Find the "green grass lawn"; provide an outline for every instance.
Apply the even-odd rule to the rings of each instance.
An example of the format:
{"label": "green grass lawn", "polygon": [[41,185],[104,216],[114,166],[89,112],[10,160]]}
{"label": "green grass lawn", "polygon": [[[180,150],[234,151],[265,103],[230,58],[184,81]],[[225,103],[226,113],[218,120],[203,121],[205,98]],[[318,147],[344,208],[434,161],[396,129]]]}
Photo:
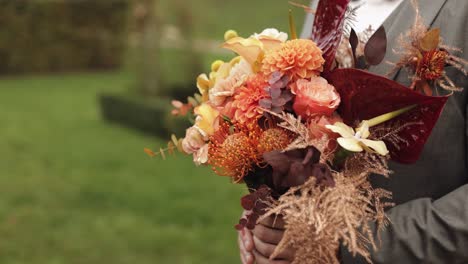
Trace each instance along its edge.
{"label": "green grass lawn", "polygon": [[228,179],[215,176],[206,168],[195,168],[189,157],[177,156],[165,161],[148,158],[142,151],[144,147],[156,147],[164,142],[103,121],[99,114],[96,95],[100,92],[124,90],[132,81],[130,74],[118,73],[73,74],[50,77],[40,76],[0,79],[0,264],[71,263],[114,263],[239,263],[234,225],[238,219],[240,211],[239,198],[244,191],[243,187],[230,184]]}

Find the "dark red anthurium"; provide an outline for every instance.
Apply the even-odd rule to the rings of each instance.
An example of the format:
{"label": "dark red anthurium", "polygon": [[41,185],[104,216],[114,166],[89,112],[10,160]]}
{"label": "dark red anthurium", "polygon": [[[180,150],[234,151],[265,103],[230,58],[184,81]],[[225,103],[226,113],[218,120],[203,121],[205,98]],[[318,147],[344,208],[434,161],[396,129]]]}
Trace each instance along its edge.
{"label": "dark red anthurium", "polygon": [[401,129],[397,134],[398,138],[402,139],[402,143],[397,147],[391,144],[387,144],[392,160],[402,163],[412,163],[417,161],[429,136],[439,117],[449,96],[427,96],[412,90],[394,81],[387,78],[364,71],[355,69],[337,69],[325,76],[329,82],[336,88],[340,95],[342,102],[338,111],[346,124],[353,126],[362,121],[412,105],[418,106],[405,113],[393,119],[382,124],[388,127],[401,127],[406,124],[411,124]]}

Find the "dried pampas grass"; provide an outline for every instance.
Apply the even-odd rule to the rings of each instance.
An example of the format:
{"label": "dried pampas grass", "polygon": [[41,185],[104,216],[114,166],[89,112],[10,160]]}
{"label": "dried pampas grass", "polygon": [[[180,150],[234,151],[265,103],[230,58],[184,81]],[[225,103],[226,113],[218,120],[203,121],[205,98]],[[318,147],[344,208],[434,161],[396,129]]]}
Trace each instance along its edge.
{"label": "dried pampas grass", "polygon": [[[376,161],[371,155],[365,154],[368,156],[355,157],[361,160],[355,163],[350,160],[343,173],[334,173],[335,187],[324,187],[316,184],[316,177],[311,177],[304,185],[291,189],[274,204],[262,218],[278,215],[282,216],[285,222],[285,232],[282,240],[271,257],[273,259],[286,248],[291,248],[296,252],[293,264],[320,264],[339,263],[338,252],[340,245],[344,245],[353,254],[358,254],[362,256],[371,264],[370,249],[376,249],[376,243],[370,222],[375,222],[378,230],[382,229],[389,222],[383,209],[391,205],[383,200],[391,198],[391,193],[381,189],[373,189],[368,180],[369,173],[377,172],[388,175],[389,171],[387,169],[385,160]],[[368,160],[367,164],[374,164],[367,167],[356,168],[355,164],[363,164],[363,159]]]}

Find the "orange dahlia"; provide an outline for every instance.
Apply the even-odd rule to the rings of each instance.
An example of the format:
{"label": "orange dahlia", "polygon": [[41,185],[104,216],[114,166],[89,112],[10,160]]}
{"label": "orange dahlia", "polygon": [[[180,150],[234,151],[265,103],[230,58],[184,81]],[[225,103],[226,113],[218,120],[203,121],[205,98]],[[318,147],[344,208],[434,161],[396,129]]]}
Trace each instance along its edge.
{"label": "orange dahlia", "polygon": [[234,120],[242,124],[251,123],[257,120],[263,113],[259,107],[259,101],[262,99],[267,97],[268,95],[265,89],[268,85],[266,78],[260,74],[252,76],[247,80],[246,85],[238,89],[231,106],[235,109],[234,116]]}
{"label": "orange dahlia", "polygon": [[216,173],[221,176],[227,176],[233,178],[234,182],[240,182],[254,166],[260,164],[260,156],[257,150],[258,141],[261,131],[257,124],[252,123],[246,126],[232,126],[227,122],[223,122],[220,127],[210,139],[208,154],[208,162]]}
{"label": "orange dahlia", "polygon": [[312,40],[300,39],[296,39],[283,43],[281,47],[266,53],[263,62],[262,70],[268,76],[274,72],[278,71],[289,76],[293,79],[300,79],[309,78],[313,76],[318,76],[323,69],[323,65],[325,62],[320,49]]}

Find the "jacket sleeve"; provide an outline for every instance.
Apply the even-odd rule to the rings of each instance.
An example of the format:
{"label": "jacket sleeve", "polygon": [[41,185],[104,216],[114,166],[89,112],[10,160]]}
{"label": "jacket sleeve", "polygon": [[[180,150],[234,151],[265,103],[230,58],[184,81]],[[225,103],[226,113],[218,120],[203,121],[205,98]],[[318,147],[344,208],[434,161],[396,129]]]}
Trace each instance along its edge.
{"label": "jacket sleeve", "polygon": [[[404,204],[399,205],[391,209],[388,213],[391,223],[386,229],[380,232],[381,239],[378,251],[372,253],[372,259],[375,264],[392,263],[468,263],[468,185],[464,185],[454,191],[439,199],[434,201],[427,198],[414,200]],[[346,264],[351,263],[367,263],[362,258],[354,257],[347,251],[345,247],[341,247],[341,253],[342,263]]]}

